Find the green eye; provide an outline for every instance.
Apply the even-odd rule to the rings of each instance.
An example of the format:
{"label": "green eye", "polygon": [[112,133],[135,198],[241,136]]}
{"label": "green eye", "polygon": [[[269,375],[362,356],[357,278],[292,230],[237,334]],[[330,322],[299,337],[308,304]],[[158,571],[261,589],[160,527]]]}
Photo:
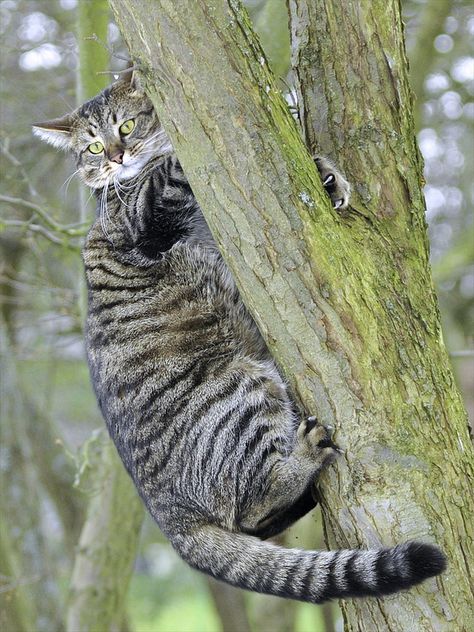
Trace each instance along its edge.
{"label": "green eye", "polygon": [[135,123],[133,119],[130,119],[123,123],[119,128],[119,132],[124,135],[126,135],[130,134],[133,130],[135,126]]}
{"label": "green eye", "polygon": [[93,143],[88,146],[88,150],[93,154],[99,154],[103,152],[104,151],[104,147],[102,143],[98,141]]}

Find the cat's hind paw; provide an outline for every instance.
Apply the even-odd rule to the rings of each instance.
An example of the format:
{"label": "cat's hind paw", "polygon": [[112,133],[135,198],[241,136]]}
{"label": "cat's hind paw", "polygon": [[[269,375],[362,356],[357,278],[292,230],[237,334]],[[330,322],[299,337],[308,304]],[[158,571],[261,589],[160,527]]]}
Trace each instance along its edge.
{"label": "cat's hind paw", "polygon": [[320,424],[314,415],[305,419],[301,422],[297,433],[300,444],[306,445],[313,457],[320,461],[322,466],[334,459],[342,450],[331,440],[334,432],[334,428]]}

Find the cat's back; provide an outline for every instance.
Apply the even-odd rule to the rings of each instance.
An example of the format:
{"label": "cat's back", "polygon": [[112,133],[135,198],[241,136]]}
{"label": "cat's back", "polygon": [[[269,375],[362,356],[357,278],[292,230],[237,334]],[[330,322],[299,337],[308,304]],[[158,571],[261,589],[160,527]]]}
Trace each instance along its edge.
{"label": "cat's back", "polygon": [[88,290],[87,343],[90,354],[100,353],[102,362],[108,354],[116,364],[134,365],[142,363],[141,353],[157,356],[157,360],[163,361],[169,355],[190,354],[213,343],[213,333],[230,322],[235,301],[235,287],[227,277],[218,253],[196,246],[190,247],[185,244],[174,247],[171,252],[152,265],[138,266],[126,263],[107,240],[102,237],[100,227],[94,226],[83,250]]}
{"label": "cat's back", "polygon": [[86,332],[87,353],[94,385],[105,416],[109,407],[116,407],[121,394],[133,394],[137,389],[144,390],[152,379],[154,389],[159,389],[160,385],[176,381],[205,365],[208,373],[221,362],[230,363],[238,356],[252,356],[256,359],[266,359],[267,352],[255,325],[239,299],[238,292],[221,258],[216,249],[184,244],[174,247],[171,252],[153,265],[141,268],[123,263],[111,244],[102,236],[100,226],[95,226],[91,231],[83,252],[88,286],[88,312]]}

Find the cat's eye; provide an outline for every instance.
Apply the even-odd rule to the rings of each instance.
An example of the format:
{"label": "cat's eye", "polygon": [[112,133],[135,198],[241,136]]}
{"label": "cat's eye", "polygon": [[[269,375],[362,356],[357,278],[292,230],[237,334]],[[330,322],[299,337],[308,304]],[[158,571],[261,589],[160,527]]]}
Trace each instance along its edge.
{"label": "cat's eye", "polygon": [[130,134],[133,130],[135,126],[135,123],[133,119],[131,119],[126,121],[119,127],[119,131],[122,135],[126,135]]}
{"label": "cat's eye", "polygon": [[93,154],[99,154],[103,152],[104,151],[104,147],[102,143],[98,141],[96,141],[88,146],[88,150]]}

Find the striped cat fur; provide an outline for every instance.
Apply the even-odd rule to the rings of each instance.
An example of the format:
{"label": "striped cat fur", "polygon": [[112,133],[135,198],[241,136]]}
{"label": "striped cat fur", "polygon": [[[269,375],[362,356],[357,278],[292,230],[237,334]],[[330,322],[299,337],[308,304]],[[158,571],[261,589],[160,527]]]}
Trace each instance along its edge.
{"label": "striped cat fur", "polygon": [[[386,595],[409,587],[445,570],[445,555],[434,545],[415,541],[377,550],[308,551],[283,548],[264,540],[281,532],[316,505],[311,491],[321,469],[331,462],[338,451],[327,430],[312,418],[300,420],[283,381],[223,261],[189,185],[149,99],[132,77],[127,75],[68,116],[34,126],[34,132],[49,143],[74,153],[80,177],[96,191],[99,214],[89,233],[83,252],[88,287],[87,352],[93,386],[111,437],[148,510],[179,554],[192,566],[230,584],[259,592],[316,603],[336,598]],[[326,159],[317,159],[317,165],[335,206],[346,207],[350,186]]]}

